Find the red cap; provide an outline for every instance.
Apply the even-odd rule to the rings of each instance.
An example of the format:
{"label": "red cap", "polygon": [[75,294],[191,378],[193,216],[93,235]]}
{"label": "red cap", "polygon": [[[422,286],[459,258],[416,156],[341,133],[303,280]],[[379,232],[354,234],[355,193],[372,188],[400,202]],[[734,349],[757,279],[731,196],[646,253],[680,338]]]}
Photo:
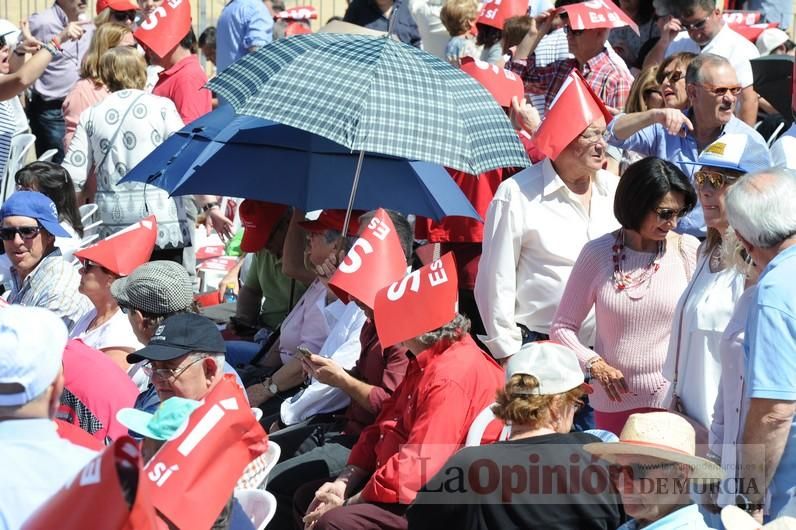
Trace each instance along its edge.
{"label": "red cap", "polygon": [[263,201],[248,199],[242,202],[239,208],[240,217],[244,228],[244,233],[240,247],[244,252],[256,252],[265,247],[278,221],[283,217],[287,210],[287,206]]}
{"label": "red cap", "polygon": [[96,10],[97,14],[101,13],[104,9],[109,8],[115,11],[139,11],[139,6],[130,0],[98,0],[96,4]]}
{"label": "red cap", "polygon": [[302,22],[291,22],[286,26],[284,34],[286,38],[287,37],[298,35],[307,34],[311,34],[312,32],[311,28],[306,24]]}
{"label": "red cap", "polygon": [[90,260],[120,276],[126,276],[132,273],[139,266],[149,261],[156,241],[158,231],[156,217],[152,215],[84,249],[75,252],[74,256],[81,260]]}
{"label": "red cap", "polygon": [[462,60],[461,69],[474,78],[489,91],[501,107],[507,108],[511,106],[511,100],[514,95],[520,100],[524,97],[524,86],[522,81],[515,73],[498,66],[467,57]]}
{"label": "red cap", "polygon": [[[334,209],[329,210],[323,210],[319,217],[315,220],[311,221],[304,221],[299,224],[307,231],[319,233],[328,230],[333,230],[342,233],[346,210]],[[347,233],[350,237],[359,233],[359,217],[365,212],[354,210],[351,214]]]}
{"label": "red cap", "polygon": [[507,19],[516,16],[525,15],[528,10],[528,4],[527,0],[494,0],[484,5],[476,22],[502,30]]}

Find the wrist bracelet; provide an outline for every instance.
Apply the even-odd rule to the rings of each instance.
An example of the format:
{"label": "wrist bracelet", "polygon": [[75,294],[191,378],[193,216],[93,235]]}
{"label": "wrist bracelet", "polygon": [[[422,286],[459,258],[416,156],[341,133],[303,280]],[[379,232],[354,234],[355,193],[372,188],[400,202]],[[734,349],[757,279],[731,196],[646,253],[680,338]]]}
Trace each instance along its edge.
{"label": "wrist bracelet", "polygon": [[54,47],[52,43],[44,43],[43,45],[42,43],[42,48],[46,50],[51,54],[53,58],[57,57],[59,54],[58,50]]}
{"label": "wrist bracelet", "polygon": [[207,212],[212,209],[220,207],[220,204],[217,202],[210,202],[201,207],[203,212]]}

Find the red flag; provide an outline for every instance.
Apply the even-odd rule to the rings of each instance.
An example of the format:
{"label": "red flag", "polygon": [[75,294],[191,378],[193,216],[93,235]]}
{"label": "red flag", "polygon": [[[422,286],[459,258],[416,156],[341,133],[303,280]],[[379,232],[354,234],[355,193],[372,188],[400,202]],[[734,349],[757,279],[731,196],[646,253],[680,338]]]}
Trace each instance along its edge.
{"label": "red flag", "polygon": [[155,216],[152,215],[86,248],[75,252],[74,257],[90,260],[121,276],[128,276],[139,266],[149,261],[157,238],[157,224]]}
{"label": "red flag", "polygon": [[390,283],[404,276],[406,271],[406,257],[392,221],[384,209],[379,209],[362,232],[330,280],[329,286],[341,300],[348,302],[351,296],[372,309],[375,297],[379,290]]}
{"label": "red flag", "polygon": [[[87,464],[73,480],[38,509],[22,526],[27,530],[41,529],[80,530],[87,528],[98,528],[120,530],[143,530],[155,528],[165,528],[165,524],[156,516],[151,499],[150,483],[143,479],[143,473],[138,445],[132,438],[125,436],[118,439],[96,458]],[[128,499],[132,499],[132,507],[128,503]]]}
{"label": "red flag", "polygon": [[461,69],[481,83],[493,96],[500,106],[507,108],[511,106],[511,99],[514,95],[520,100],[524,97],[524,86],[522,81],[515,73],[498,66],[470,58],[466,58],[462,60]]}
{"label": "red flag", "polygon": [[606,125],[613,117],[600,99],[594,93],[577,70],[573,69],[563,83],[558,93],[554,99],[540,126],[534,135],[533,141],[537,148],[554,162],[562,151],[595,120],[601,115],[605,118]]}
{"label": "red flag", "polygon": [[143,45],[161,58],[171,52],[188,33],[191,27],[191,10],[189,0],[167,0],[161,5],[155,8],[146,20],[142,21],[139,27],[134,33],[134,37]]}
{"label": "red flag", "polygon": [[457,312],[458,284],[455,260],[452,253],[447,253],[439,259],[413,272],[402,279],[382,289],[376,296],[374,311],[374,317],[380,344],[386,348],[440,327],[453,320]]}
{"label": "red flag", "polygon": [[502,30],[506,20],[514,16],[525,15],[528,11],[528,0],[493,0],[484,5],[476,22],[497,28]]}
{"label": "red flag", "polygon": [[166,518],[180,528],[209,528],[214,522],[232,494],[234,486],[247,465],[267,449],[267,435],[256,420],[241,389],[232,375],[224,377],[205,398],[203,404],[192,413],[184,430],[180,435],[164,444],[145,467],[146,479],[152,489],[154,505]]}
{"label": "red flag", "polygon": [[605,28],[614,28],[626,26],[630,26],[636,34],[640,34],[638,26],[635,22],[610,0],[591,0],[561,7],[558,11],[563,11],[567,13],[570,28],[574,30]]}

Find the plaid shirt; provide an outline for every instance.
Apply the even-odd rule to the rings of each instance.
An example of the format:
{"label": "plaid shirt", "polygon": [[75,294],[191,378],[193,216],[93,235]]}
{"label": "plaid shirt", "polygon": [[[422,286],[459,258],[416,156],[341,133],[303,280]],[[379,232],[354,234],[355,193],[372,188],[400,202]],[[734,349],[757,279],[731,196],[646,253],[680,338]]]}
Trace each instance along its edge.
{"label": "plaid shirt", "polygon": [[[622,109],[627,98],[633,79],[627,70],[614,62],[607,50],[603,50],[584,64],[580,69],[586,81],[607,106]],[[523,78],[526,93],[545,94],[545,107],[548,108],[571,70],[579,66],[575,59],[558,60],[546,66],[541,67],[537,66],[535,54],[531,54],[527,60],[512,60],[508,67]]]}

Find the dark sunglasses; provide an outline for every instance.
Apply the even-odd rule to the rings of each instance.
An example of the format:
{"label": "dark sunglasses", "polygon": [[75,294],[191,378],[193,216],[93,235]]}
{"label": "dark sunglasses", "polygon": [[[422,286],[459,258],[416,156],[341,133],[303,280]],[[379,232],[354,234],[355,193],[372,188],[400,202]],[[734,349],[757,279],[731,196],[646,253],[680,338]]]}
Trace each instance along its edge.
{"label": "dark sunglasses", "polygon": [[706,170],[702,169],[694,173],[694,180],[698,187],[703,187],[707,182],[715,189],[720,189],[726,185],[734,183],[739,177],[718,172],[719,171]]}
{"label": "dark sunglasses", "polygon": [[621,470],[626,476],[632,480],[639,480],[647,478],[654,470],[671,468],[679,465],[675,463],[660,463],[658,464],[632,464],[621,466]]}
{"label": "dark sunglasses", "polygon": [[699,30],[703,28],[711,15],[709,15],[701,20],[693,23],[685,23],[681,21],[682,28],[686,31]]}
{"label": "dark sunglasses", "polygon": [[42,228],[39,226],[22,226],[20,227],[8,227],[0,228],[0,240],[7,241],[13,241],[18,233],[23,240],[30,240],[36,237]]}
{"label": "dark sunglasses", "polygon": [[129,11],[112,11],[111,16],[113,19],[119,22],[123,22],[128,21],[133,22],[136,17],[136,11],[131,10]]}
{"label": "dark sunglasses", "polygon": [[687,212],[687,208],[680,209],[660,208],[656,208],[655,211],[660,221],[670,221],[674,219],[679,219],[685,216]]}
{"label": "dark sunglasses", "polygon": [[567,26],[564,26],[565,33],[571,34],[575,37],[579,37],[581,35],[585,32],[585,29],[577,30],[572,29],[569,25],[565,25]]}
{"label": "dark sunglasses", "polygon": [[84,260],[81,260],[81,266],[87,271],[93,268],[97,268],[109,275],[110,271],[100,264],[87,259]]}
{"label": "dark sunglasses", "polygon": [[673,84],[677,83],[680,79],[684,78],[684,73],[679,70],[672,70],[668,72],[659,72],[656,80],[660,85],[667,79]]}

